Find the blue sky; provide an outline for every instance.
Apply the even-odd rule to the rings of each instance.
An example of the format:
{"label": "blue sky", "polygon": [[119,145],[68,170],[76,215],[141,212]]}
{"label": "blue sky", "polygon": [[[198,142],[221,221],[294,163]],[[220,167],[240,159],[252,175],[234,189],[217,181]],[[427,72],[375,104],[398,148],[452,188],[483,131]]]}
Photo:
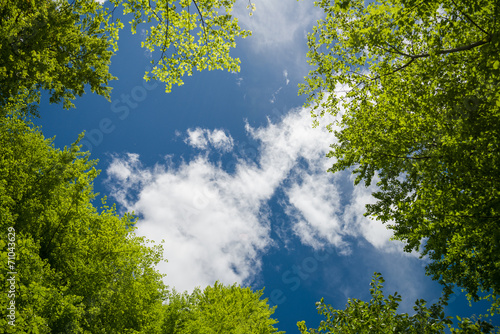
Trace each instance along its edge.
{"label": "blue sky", "polygon": [[[317,327],[321,318],[316,314],[315,303],[323,296],[326,302],[343,309],[349,297],[369,300],[369,284],[374,271],[381,272],[386,280],[385,294],[397,291],[403,296],[401,312],[411,312],[415,300],[419,298],[434,302],[440,295],[440,286],[424,274],[425,261],[416,255],[403,253],[401,243],[389,240],[391,233],[382,225],[363,216],[364,205],[373,201],[369,193],[375,188],[353,187],[353,180],[348,172],[334,175],[325,171],[333,162],[324,157],[335,138],[324,129],[329,119],[313,130],[309,111],[303,108],[305,97],[297,95],[297,86],[308,72],[306,35],[322,14],[313,8],[311,1],[269,0],[255,2],[257,11],[249,17],[242,1],[235,10],[243,27],[253,31],[253,37],[240,41],[232,56],[241,58],[241,73],[230,73],[221,71],[196,73],[169,94],[164,93],[164,84],[142,80],[152,55],[139,47],[145,37],[140,25],[135,36],[125,29],[121,32],[118,52],[112,59],[111,72],[120,79],[112,83],[111,102],[88,93],[75,101],[76,109],[68,110],[42,103],[38,121],[46,137],[54,137],[57,148],[69,145],[85,130],[83,149],[91,151],[91,157],[100,160],[97,167],[103,171],[95,182],[95,190],[117,204],[121,211],[134,211],[140,218],[137,233],[158,242],[164,239],[165,257],[168,261],[157,268],[166,275],[165,283],[182,291],[213,284],[216,279],[228,284],[236,282],[258,289],[265,287],[265,295],[277,309],[278,329],[297,334],[296,322],[304,319],[309,327]],[[480,305],[469,308],[463,294],[458,291],[447,308],[450,315],[468,316],[481,309]]]}

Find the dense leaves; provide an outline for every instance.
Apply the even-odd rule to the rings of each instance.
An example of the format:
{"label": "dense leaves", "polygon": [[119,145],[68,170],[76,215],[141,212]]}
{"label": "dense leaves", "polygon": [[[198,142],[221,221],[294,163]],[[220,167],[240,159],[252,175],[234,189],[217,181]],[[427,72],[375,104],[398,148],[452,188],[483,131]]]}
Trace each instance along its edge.
{"label": "dense leaves", "polygon": [[[15,300],[16,310],[16,326],[7,326],[6,307],[2,307],[0,325],[3,329],[15,329],[14,333],[81,333],[108,333],[145,332],[155,325],[165,293],[161,275],[153,268],[162,258],[161,248],[148,246],[143,239],[134,235],[134,217],[128,214],[120,217],[113,207],[109,207],[104,203],[99,211],[90,203],[93,198],[92,182],[97,173],[87,155],[80,152],[76,143],[63,150],[53,148],[50,140],[44,139],[39,131],[30,127],[21,119],[14,117],[5,117],[0,120],[0,234],[1,262],[7,264],[9,247],[15,254],[15,299],[7,298],[7,293],[0,294],[1,305],[8,305],[10,300]],[[8,291],[10,274],[2,269],[0,276],[2,291]],[[6,246],[8,229],[15,230],[15,245]]]}
{"label": "dense leaves", "polygon": [[110,90],[107,83],[113,78],[108,71],[112,53],[110,49],[111,41],[107,36],[115,27],[114,23],[102,26],[103,16],[97,12],[99,5],[93,1],[78,1],[71,3],[60,0],[14,1],[9,0],[0,2],[0,106],[19,98],[17,94],[24,94],[29,103],[39,100],[40,90],[48,90],[51,102],[63,102],[65,107],[71,106],[71,100],[83,94],[85,85],[89,85],[92,92],[108,97]]}
{"label": "dense leaves", "polygon": [[141,45],[153,52],[153,68],[145,77],[164,81],[168,92],[174,84],[182,85],[182,75],[192,75],[193,70],[216,69],[239,70],[239,59],[232,58],[229,54],[231,48],[235,47],[235,38],[249,36],[251,32],[240,29],[236,18],[230,14],[235,0],[200,0],[196,1],[176,0],[112,0],[103,4],[93,0],[39,0],[21,1],[8,0],[0,2],[0,106],[6,106],[22,99],[27,105],[40,101],[40,91],[49,91],[50,102],[63,102],[65,109],[73,106],[71,101],[85,92],[85,86],[89,85],[91,91],[108,98],[110,93],[109,81],[115,78],[109,73],[110,58],[118,48],[117,42],[119,29],[124,27],[123,23],[112,14],[120,7],[124,13],[134,16],[130,22],[132,32],[135,33],[138,25],[143,23],[148,31],[146,41]]}
{"label": "dense leaves", "polygon": [[399,333],[418,334],[445,333],[445,329],[450,329],[452,333],[493,333],[494,329],[491,324],[480,319],[476,321],[466,318],[462,319],[457,317],[459,321],[459,328],[453,328],[451,317],[445,317],[444,308],[447,303],[448,292],[436,303],[427,308],[425,300],[416,300],[414,308],[415,313],[412,315],[396,313],[402,297],[396,293],[385,298],[382,291],[384,280],[380,273],[375,273],[371,283],[370,293],[373,298],[367,302],[356,299],[349,299],[345,310],[337,310],[329,305],[325,304],[323,299],[316,304],[319,313],[327,319],[322,321],[318,329],[307,329],[304,321],[298,322],[298,327],[302,334],[339,333]]}
{"label": "dense leaves", "polygon": [[[367,214],[388,224],[394,231],[396,238],[407,243],[406,251],[420,250],[433,261],[427,268],[429,274],[445,283],[455,283],[464,288],[474,300],[489,293],[494,301],[500,292],[500,92],[500,59],[499,2],[492,0],[452,0],[440,1],[384,0],[365,5],[363,1],[324,1],[316,2],[326,12],[326,18],[321,20],[309,36],[309,62],[315,66],[301,87],[301,93],[309,94],[308,101],[313,107],[313,115],[319,117],[326,112],[337,115],[338,122],[329,126],[338,139],[328,156],[335,159],[330,171],[334,172],[353,167],[357,176],[356,183],[363,182],[368,185],[375,179],[380,190],[373,194],[378,202],[367,206]],[[336,89],[347,90],[346,94],[336,93]]]}
{"label": "dense leaves", "polygon": [[195,289],[192,294],[179,294],[174,291],[168,298],[168,305],[164,306],[165,310],[165,320],[162,334],[214,334],[219,333],[242,334],[283,334],[272,326],[278,322],[271,318],[275,308],[270,308],[266,299],[260,299],[263,293],[262,291],[253,292],[249,287],[243,288],[237,285],[226,286],[216,282],[213,286],[209,286],[203,290]]}

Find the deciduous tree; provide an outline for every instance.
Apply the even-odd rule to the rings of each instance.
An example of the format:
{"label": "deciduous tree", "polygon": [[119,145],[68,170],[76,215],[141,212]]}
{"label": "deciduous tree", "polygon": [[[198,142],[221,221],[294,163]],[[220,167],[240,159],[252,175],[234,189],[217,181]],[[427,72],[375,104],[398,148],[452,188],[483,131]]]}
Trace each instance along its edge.
{"label": "deciduous tree", "polygon": [[[14,279],[15,284],[14,295],[1,294],[0,328],[12,333],[133,333],[158,332],[161,324],[161,307],[166,291],[161,276],[153,267],[163,258],[160,246],[150,247],[143,238],[137,237],[134,233],[135,218],[131,214],[118,215],[114,207],[110,207],[104,202],[101,208],[95,208],[91,201],[95,196],[92,191],[92,182],[98,173],[85,153],[80,152],[76,142],[71,147],[60,150],[53,147],[50,139],[44,139],[39,130],[28,125],[21,119],[11,116],[0,118],[0,259],[4,267],[8,262],[8,252],[13,253],[13,268],[0,270],[0,286],[2,291],[10,291],[10,278]],[[6,306],[15,301],[15,326],[7,325]],[[14,241],[7,238],[9,230],[15,231]]]}
{"label": "deciduous tree", "polygon": [[[369,3],[359,0],[329,1],[317,1],[326,14],[309,36],[309,62],[314,66],[300,92],[308,95],[314,118],[329,113],[337,116],[337,121],[328,127],[337,137],[328,156],[334,159],[331,173],[351,168],[357,176],[355,183],[363,182],[367,185],[376,179],[379,190],[373,194],[378,202],[367,206],[366,214],[388,224],[396,238],[405,242],[407,251],[418,250],[433,261],[426,267],[429,274],[445,283],[454,283],[466,289],[470,297],[477,299],[486,295],[495,300],[500,293],[500,46],[499,2],[492,0],[429,0],[383,0]],[[500,310],[496,301],[496,311]]]}

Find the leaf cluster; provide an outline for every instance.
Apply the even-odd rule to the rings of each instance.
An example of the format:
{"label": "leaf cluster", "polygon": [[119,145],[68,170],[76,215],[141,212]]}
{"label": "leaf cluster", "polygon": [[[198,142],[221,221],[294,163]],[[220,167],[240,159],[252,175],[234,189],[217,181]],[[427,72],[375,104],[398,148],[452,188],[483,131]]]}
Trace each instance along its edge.
{"label": "leaf cluster", "polygon": [[110,88],[107,83],[114,78],[109,72],[110,59],[113,53],[110,48],[113,43],[113,37],[117,38],[116,24],[109,22],[105,12],[96,1],[86,1],[80,0],[72,2],[60,0],[6,1],[0,2],[0,105],[5,105],[20,98],[17,94],[25,94],[26,104],[39,102],[41,90],[49,93],[51,103],[62,103],[65,108],[73,107],[72,99],[83,94],[87,84],[91,91],[109,98]]}
{"label": "leaf cluster", "polygon": [[240,28],[237,18],[231,15],[235,0],[200,0],[196,1],[178,0],[112,0],[103,4],[94,0],[37,0],[21,1],[8,0],[0,2],[0,107],[12,106],[20,101],[24,102],[23,110],[25,114],[34,111],[26,106],[40,103],[41,91],[47,91],[51,103],[62,103],[65,108],[74,107],[72,100],[84,93],[86,88],[109,99],[111,90],[109,82],[115,78],[109,72],[111,57],[118,49],[119,30],[125,26],[114,14],[117,8],[121,8],[124,15],[131,14],[130,28],[134,34],[139,24],[146,24],[146,39],[141,46],[147,48],[154,57],[152,70],[146,73],[145,80],[160,80],[166,84],[166,91],[170,92],[173,85],[183,85],[183,75],[192,75],[194,70],[205,70],[226,69],[230,71],[239,71],[239,59],[230,57],[230,50],[236,46],[236,38],[249,36],[250,32]]}
{"label": "leaf cluster", "polygon": [[183,75],[191,76],[193,71],[228,69],[228,71],[235,72],[239,71],[240,59],[230,57],[230,50],[236,46],[236,37],[246,38],[251,35],[250,31],[241,29],[236,18],[231,15],[235,0],[223,0],[185,1],[169,0],[157,1],[153,7],[150,0],[131,0],[123,2],[124,13],[135,13],[131,23],[132,32],[135,32],[139,24],[155,22],[146,32],[147,36],[141,46],[148,49],[156,59],[151,60],[153,68],[144,75],[146,80],[155,79],[166,83],[166,91],[170,92],[173,85],[183,85]]}
{"label": "leaf cluster", "polygon": [[298,322],[297,326],[302,334],[339,333],[411,333],[418,334],[423,333],[430,334],[445,333],[445,329],[450,329],[452,333],[494,333],[494,329],[491,324],[480,319],[476,321],[466,318],[456,317],[459,322],[458,328],[452,328],[452,317],[444,315],[444,306],[446,306],[450,290],[446,289],[444,294],[437,303],[428,307],[424,299],[416,300],[414,308],[415,313],[412,315],[396,313],[401,297],[397,292],[392,295],[384,296],[382,291],[384,280],[380,273],[374,273],[370,286],[371,301],[366,302],[356,299],[349,299],[345,310],[338,310],[325,303],[323,299],[316,304],[318,313],[324,316],[326,320],[322,320],[318,329],[307,329],[304,321]]}

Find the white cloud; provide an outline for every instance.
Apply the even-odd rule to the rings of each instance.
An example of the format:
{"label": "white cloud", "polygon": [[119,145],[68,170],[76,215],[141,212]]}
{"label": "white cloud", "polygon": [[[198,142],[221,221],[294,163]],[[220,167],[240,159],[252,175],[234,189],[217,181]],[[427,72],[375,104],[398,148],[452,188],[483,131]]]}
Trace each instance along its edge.
{"label": "white cloud", "polygon": [[205,129],[198,128],[194,129],[194,130],[190,129],[187,131],[188,135],[184,142],[193,147],[201,149],[206,149],[208,145],[208,141],[205,135]]}
{"label": "white cloud", "polygon": [[216,148],[225,151],[230,151],[233,147],[233,139],[230,135],[226,135],[226,133],[222,130],[217,129],[211,132],[207,130],[207,136],[209,140],[210,143]]}
{"label": "white cloud", "polygon": [[[267,203],[280,188],[285,197],[280,199],[289,218],[292,230],[304,244],[317,248],[333,243],[341,253],[349,253],[349,245],[345,236],[360,236],[381,250],[392,250],[389,240],[390,234],[384,229],[365,220],[362,205],[368,201],[363,189],[354,191],[350,204],[344,209],[341,205],[341,191],[334,175],[325,172],[331,162],[325,156],[329,144],[334,141],[333,134],[327,131],[324,126],[312,129],[309,109],[296,109],[290,111],[281,121],[257,128],[246,125],[248,136],[259,143],[258,155],[255,163],[234,157],[235,168],[232,174],[225,170],[219,161],[213,163],[203,154],[192,160],[176,166],[171,163],[158,164],[152,168],[142,167],[139,157],[134,154],[114,158],[107,171],[112,194],[127,210],[134,211],[141,216],[138,226],[138,234],[157,241],[165,239],[165,256],[169,262],[160,265],[159,270],[167,274],[166,283],[180,290],[190,290],[195,287],[211,284],[217,279],[225,283],[244,282],[254,279],[260,270],[262,254],[273,245],[270,235],[270,220],[272,216]],[[225,150],[233,147],[232,137],[221,130],[196,129],[188,131],[187,144],[204,149],[210,145]]]}
{"label": "white cloud", "polygon": [[217,149],[227,152],[231,151],[233,147],[233,138],[222,130],[218,129],[211,131],[208,129],[195,128],[197,129],[188,129],[187,132],[188,136],[184,142],[193,147],[200,149],[208,149],[209,145],[211,145]]}
{"label": "white cloud", "polygon": [[[265,217],[260,213],[261,199],[269,197],[269,190],[256,183],[249,183],[252,178],[251,168],[245,173],[232,177],[202,157],[177,167],[159,165],[149,170],[141,166],[140,162],[131,160],[129,156],[122,159],[115,158],[107,172],[112,181],[112,192],[122,204],[127,205],[127,209],[140,214],[142,218],[138,224],[138,234],[156,241],[165,240],[165,256],[169,262],[160,265],[158,270],[167,274],[166,283],[181,290],[212,284],[217,278],[226,283],[241,282],[258,272],[260,265],[258,253],[270,245],[269,228]],[[138,197],[133,201],[120,201],[125,198],[123,192],[139,189]]]}

